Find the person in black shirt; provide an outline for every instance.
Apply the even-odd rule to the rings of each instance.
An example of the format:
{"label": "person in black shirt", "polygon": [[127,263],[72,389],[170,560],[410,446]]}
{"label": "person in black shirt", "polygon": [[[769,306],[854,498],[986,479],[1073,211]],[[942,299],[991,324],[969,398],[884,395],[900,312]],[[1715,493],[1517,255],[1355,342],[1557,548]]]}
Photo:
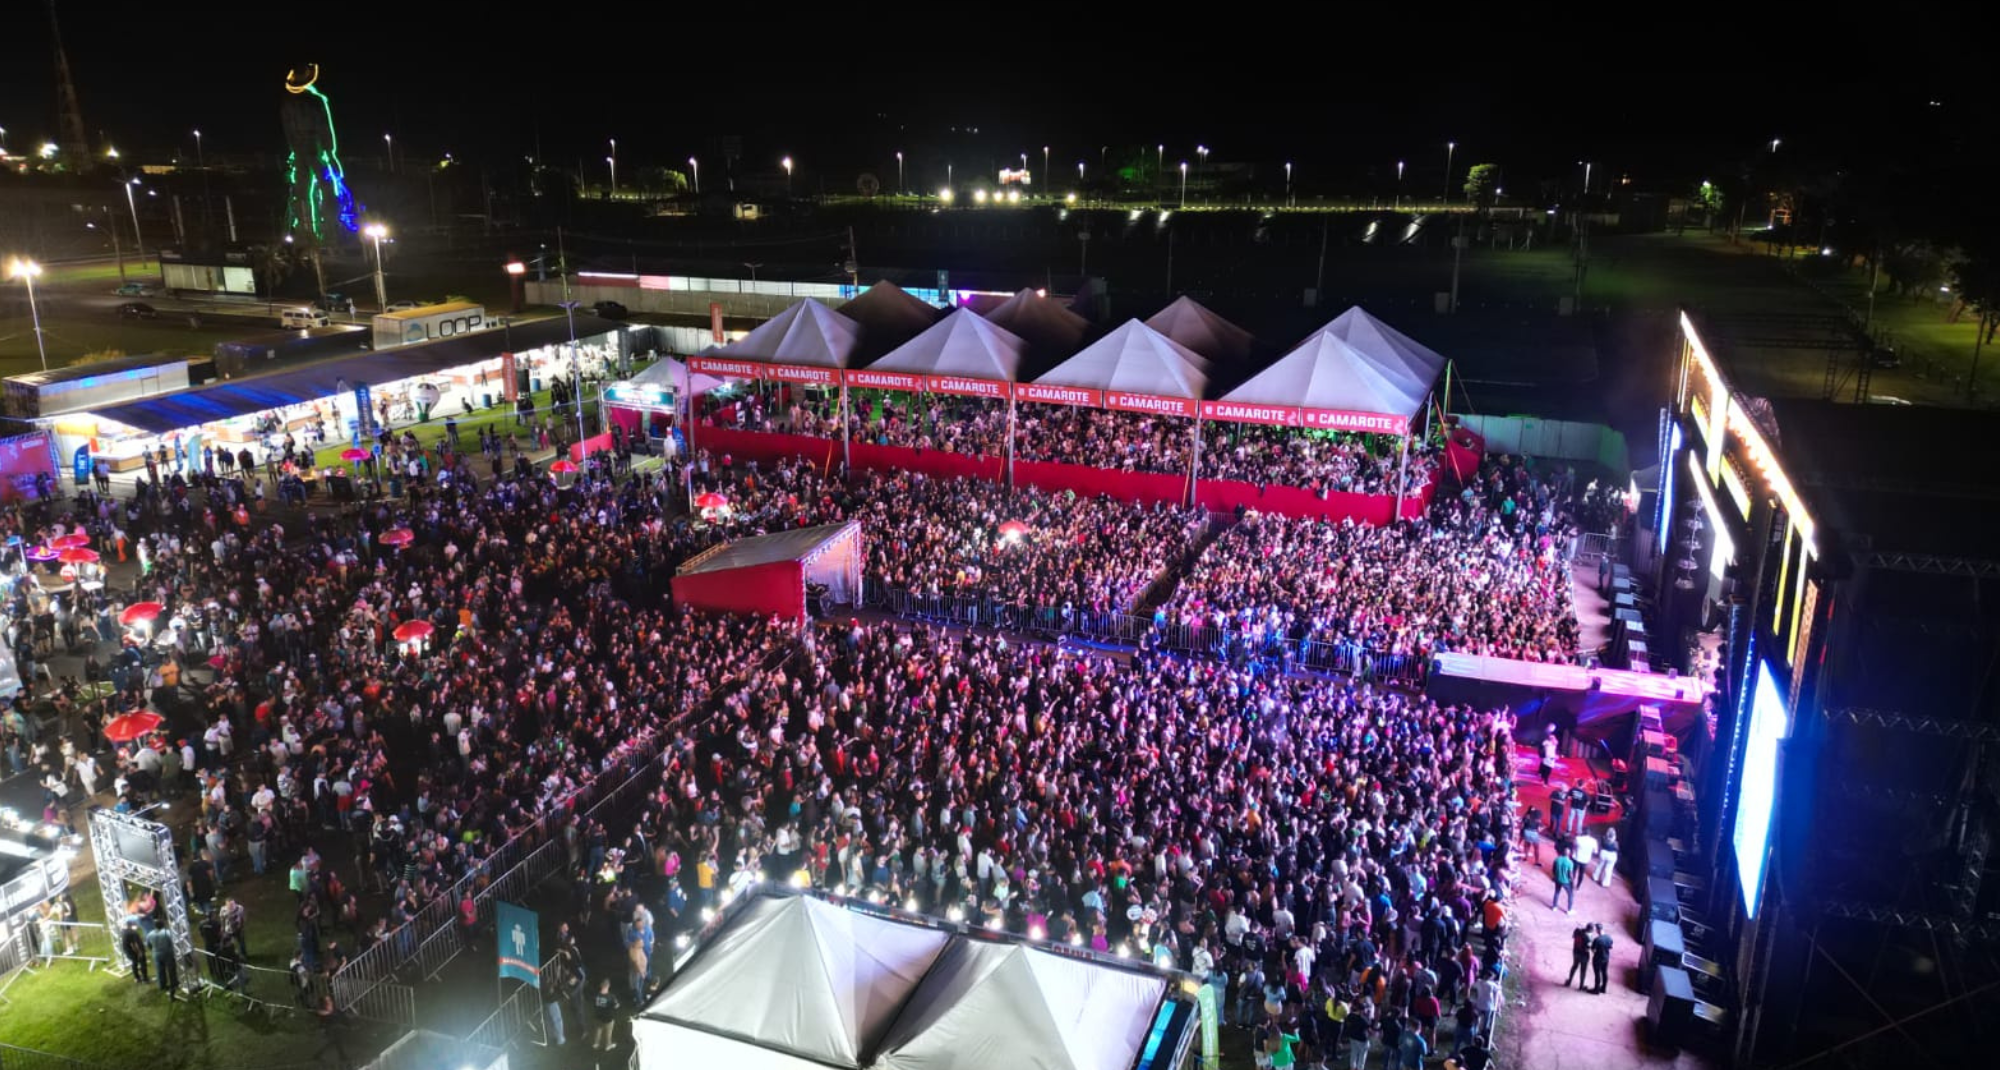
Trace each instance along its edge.
{"label": "person in black shirt", "polygon": [[592,1023],[591,1044],[593,1050],[611,1050],[614,1046],[614,1032],[621,1005],[616,995],[612,993],[610,979],[604,979],[599,982],[597,993],[593,996],[591,1006],[591,1019]]}
{"label": "person in black shirt", "polygon": [[1603,994],[1608,986],[1608,975],[1611,952],[1614,944],[1613,938],[1606,932],[1601,924],[1593,925],[1597,932],[1590,944],[1592,969],[1594,976],[1593,994]]}
{"label": "person in black shirt", "polygon": [[1588,981],[1588,971],[1592,938],[1592,925],[1584,925],[1574,929],[1572,936],[1572,966],[1564,983],[1566,988],[1573,980],[1578,982],[1581,989]]}

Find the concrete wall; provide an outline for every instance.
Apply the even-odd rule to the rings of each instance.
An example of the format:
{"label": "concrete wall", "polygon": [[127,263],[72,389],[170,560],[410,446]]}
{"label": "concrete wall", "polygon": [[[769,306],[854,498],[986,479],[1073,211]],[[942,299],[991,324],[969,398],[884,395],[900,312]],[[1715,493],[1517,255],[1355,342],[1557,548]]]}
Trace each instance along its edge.
{"label": "concrete wall", "polygon": [[[709,316],[711,302],[722,304],[724,316],[771,319],[806,295],[646,289],[634,287],[577,285],[571,287],[571,298],[587,306],[599,301],[616,301],[634,313],[642,312]],[[561,281],[540,282],[531,280],[524,284],[528,303],[548,305],[557,304],[564,299]],[[836,308],[842,301],[822,299],[823,303]]]}

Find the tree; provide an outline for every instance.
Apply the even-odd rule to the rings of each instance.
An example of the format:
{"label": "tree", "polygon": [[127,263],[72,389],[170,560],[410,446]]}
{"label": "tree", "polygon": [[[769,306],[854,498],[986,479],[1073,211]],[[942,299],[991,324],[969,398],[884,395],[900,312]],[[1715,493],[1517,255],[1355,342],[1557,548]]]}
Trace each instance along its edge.
{"label": "tree", "polygon": [[1471,166],[1463,187],[1468,200],[1482,211],[1489,209],[1497,198],[1501,176],[1501,166],[1491,163],[1482,163]]}

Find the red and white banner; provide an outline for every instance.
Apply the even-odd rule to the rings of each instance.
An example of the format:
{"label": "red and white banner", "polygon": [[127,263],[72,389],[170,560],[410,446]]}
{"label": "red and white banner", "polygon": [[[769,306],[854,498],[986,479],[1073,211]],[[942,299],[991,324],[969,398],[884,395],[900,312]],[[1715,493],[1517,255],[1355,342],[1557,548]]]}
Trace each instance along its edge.
{"label": "red and white banner", "polygon": [[1303,427],[1317,429],[1326,429],[1404,435],[1409,432],[1409,418],[1392,415],[1334,410],[1301,409]]}
{"label": "red and white banner", "polygon": [[757,379],[762,377],[767,366],[754,362],[708,357],[696,356],[690,358],[687,363],[690,369],[696,372],[741,379]]}
{"label": "red and white banner", "polygon": [[833,368],[777,364],[765,365],[763,378],[780,382],[821,385],[838,385],[841,380],[841,370]]}
{"label": "red and white banner", "polygon": [[511,404],[519,401],[519,385],[516,354],[504,351],[501,355],[501,370],[504,401]]}
{"label": "red and white banner", "polygon": [[726,343],[726,334],[724,326],[723,309],[719,302],[711,302],[709,306],[711,333],[713,341],[717,346]]}
{"label": "red and white banner", "polygon": [[1096,407],[1102,407],[1102,392],[1088,388],[1080,388],[1028,383],[1017,386],[1016,396],[1019,400]]}
{"label": "red and white banner", "polygon": [[1300,411],[1297,407],[1247,404],[1224,401],[1208,401],[1202,403],[1201,412],[1204,420],[1253,423],[1292,427],[1300,426]]}
{"label": "red and white banner", "polygon": [[928,376],[927,381],[928,389],[933,393],[1005,399],[1011,394],[1011,383],[944,376]]}
{"label": "red and white banner", "polygon": [[1106,393],[1104,404],[1107,408],[1124,411],[1188,417],[1196,416],[1197,402],[1192,399],[1172,398],[1116,391]]}
{"label": "red and white banner", "polygon": [[858,370],[845,372],[845,382],[852,387],[917,392],[923,390],[925,377],[917,374],[892,372],[878,372]]}

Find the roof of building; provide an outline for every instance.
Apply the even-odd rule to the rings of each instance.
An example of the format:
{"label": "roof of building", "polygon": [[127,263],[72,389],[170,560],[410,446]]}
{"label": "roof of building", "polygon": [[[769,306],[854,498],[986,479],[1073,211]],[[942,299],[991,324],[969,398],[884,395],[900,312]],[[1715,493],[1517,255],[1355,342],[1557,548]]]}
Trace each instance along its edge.
{"label": "roof of building", "polygon": [[95,377],[114,375],[129,371],[189,363],[188,357],[156,354],[146,354],[115,358],[36,371],[6,377],[6,381],[37,387],[78,381]]}
{"label": "roof of building", "polygon": [[[570,337],[568,322],[561,317],[513,325],[510,330],[491,329],[434,342],[340,356],[316,362],[280,368],[271,372],[89,410],[94,415],[149,432],[162,434],[213,421],[334,396],[342,379],[351,385],[389,383],[496,358],[511,345],[518,352],[563,342]],[[622,328],[616,322],[580,315],[576,319],[576,338],[587,340]]]}

